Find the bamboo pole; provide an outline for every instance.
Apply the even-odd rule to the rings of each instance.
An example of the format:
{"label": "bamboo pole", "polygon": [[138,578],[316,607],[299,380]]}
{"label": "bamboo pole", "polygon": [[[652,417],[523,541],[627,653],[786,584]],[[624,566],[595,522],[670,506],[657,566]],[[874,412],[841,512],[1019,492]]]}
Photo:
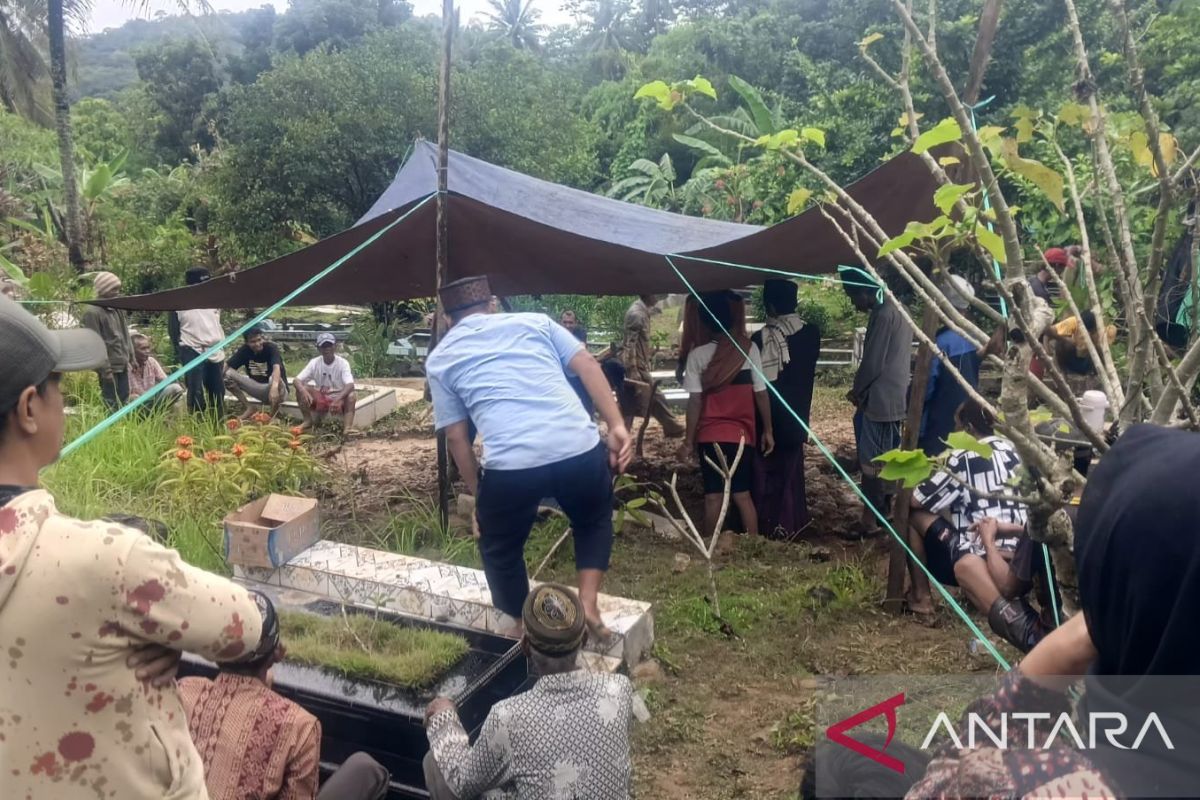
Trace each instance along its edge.
{"label": "bamboo pole", "polygon": [[[448,216],[447,211],[449,131],[450,76],[454,22],[453,0],[443,0],[443,46],[440,70],[438,113],[438,191],[436,199],[436,263],[435,286],[436,310],[432,334],[431,351],[441,337],[444,320],[440,298],[440,290],[446,279],[448,268]],[[444,430],[437,433],[437,484],[439,516],[444,526],[448,526],[450,486],[447,443]]]}

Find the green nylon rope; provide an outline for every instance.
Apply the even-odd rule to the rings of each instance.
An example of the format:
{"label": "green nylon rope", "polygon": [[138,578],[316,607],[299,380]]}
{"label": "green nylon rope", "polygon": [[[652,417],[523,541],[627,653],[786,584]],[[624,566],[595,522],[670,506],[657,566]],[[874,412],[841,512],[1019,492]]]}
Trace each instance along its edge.
{"label": "green nylon rope", "polygon": [[207,360],[210,355],[224,348],[241,335],[341,266],[367,247],[374,243],[387,232],[410,216],[436,195],[430,193],[408,211],[370,236],[347,253],[288,293],[275,303],[236,329],[223,339],[171,374],[131,402],[104,419],[65,446],[61,451],[60,458],[65,457],[92,440],[159,394],[169,385],[176,381],[192,369]]}
{"label": "green nylon rope", "polygon": [[[917,557],[903,537],[898,534],[884,514],[867,499],[857,484],[841,466],[823,442],[769,381],[759,368],[751,362],[751,366],[763,381],[765,385],[803,428],[829,462],[834,467],[862,501],[888,530],[939,591],[943,598],[965,623],[978,640],[982,642],[989,653],[1003,669],[1008,670],[1012,667],[987,636],[983,633],[966,612],[931,573],[922,560]],[[708,310],[704,300],[675,264],[671,255],[666,255],[666,261],[702,307]],[[749,362],[749,356],[734,337],[722,325],[722,331]]]}
{"label": "green nylon rope", "polygon": [[[731,268],[780,275],[786,277],[820,282],[839,283],[843,285],[858,286],[875,289],[879,288],[879,284],[873,281],[866,283],[845,280],[831,274],[821,275],[791,272],[772,268],[752,266],[731,262],[676,253],[666,255],[667,259],[677,258]],[[855,267],[847,267],[851,269],[858,269]]]}

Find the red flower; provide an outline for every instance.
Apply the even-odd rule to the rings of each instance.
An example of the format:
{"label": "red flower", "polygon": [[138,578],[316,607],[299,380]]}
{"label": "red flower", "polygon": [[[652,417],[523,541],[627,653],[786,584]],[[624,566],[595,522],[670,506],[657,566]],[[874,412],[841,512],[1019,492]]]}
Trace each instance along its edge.
{"label": "red flower", "polygon": [[[186,462],[192,459],[194,455],[192,451],[187,449],[179,449],[175,454],[176,458],[181,462]],[[185,439],[188,437],[181,437],[181,439]]]}
{"label": "red flower", "polygon": [[177,438],[176,443],[178,447],[185,449],[189,448],[193,445],[194,441],[191,437],[185,435]]}
{"label": "red flower", "polygon": [[303,431],[302,426],[294,426],[290,428],[290,432],[293,437],[298,437],[302,435]]}
{"label": "red flower", "polygon": [[243,445],[239,444],[234,444],[231,451],[235,457],[240,458],[246,453],[246,449]]}
{"label": "red flower", "polygon": [[264,412],[258,412],[251,418],[260,425],[267,425],[271,420],[271,415]]}
{"label": "red flower", "polygon": [[214,464],[221,460],[225,455],[219,451],[212,450],[205,452],[204,457],[207,462],[211,464]]}
{"label": "red flower", "polygon": [[299,450],[302,446],[302,442],[298,439],[293,439],[289,441],[289,447],[293,450]]}
{"label": "red flower", "polygon": [[227,421],[226,425],[229,431],[233,432],[238,430],[241,425],[241,421],[236,418],[232,418]]}
{"label": "red flower", "polygon": [[723,179],[717,179],[714,183],[715,188],[719,189],[723,189],[727,186]]}

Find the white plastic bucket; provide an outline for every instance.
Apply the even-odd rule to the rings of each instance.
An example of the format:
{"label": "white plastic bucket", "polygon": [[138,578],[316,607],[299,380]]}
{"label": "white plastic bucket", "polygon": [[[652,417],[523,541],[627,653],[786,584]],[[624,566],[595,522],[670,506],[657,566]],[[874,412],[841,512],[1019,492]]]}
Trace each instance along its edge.
{"label": "white plastic bucket", "polygon": [[1086,424],[1097,434],[1103,433],[1106,412],[1109,406],[1108,399],[1103,392],[1095,390],[1085,391],[1080,401],[1080,406]]}

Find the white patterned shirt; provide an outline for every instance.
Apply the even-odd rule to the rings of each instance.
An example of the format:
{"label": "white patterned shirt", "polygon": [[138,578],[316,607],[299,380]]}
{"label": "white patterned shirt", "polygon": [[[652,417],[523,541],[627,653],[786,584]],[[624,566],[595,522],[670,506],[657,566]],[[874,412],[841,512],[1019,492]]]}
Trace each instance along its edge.
{"label": "white patterned shirt", "polygon": [[541,677],[529,691],[498,702],[491,710],[473,747],[454,709],[443,710],[432,718],[427,731],[432,753],[445,781],[460,800],[472,800],[488,792],[488,798],[511,798],[521,800],[628,800],[631,786],[630,736],[634,688],[626,676],[575,671]]}

